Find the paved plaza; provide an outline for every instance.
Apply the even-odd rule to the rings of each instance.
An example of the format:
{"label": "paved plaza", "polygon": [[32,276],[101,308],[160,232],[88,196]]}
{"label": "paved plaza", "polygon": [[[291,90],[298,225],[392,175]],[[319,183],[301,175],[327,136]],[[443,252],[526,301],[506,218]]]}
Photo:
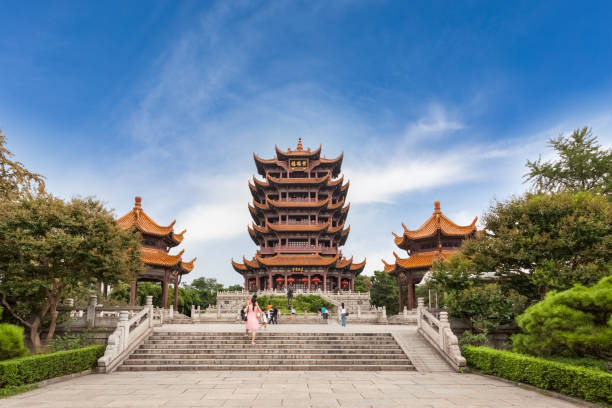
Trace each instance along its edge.
{"label": "paved plaza", "polygon": [[[54,384],[0,401],[0,407],[12,408],[129,407],[262,407],[266,408],[283,407],[419,407],[490,407],[494,408],[515,407],[529,408],[548,407],[573,407],[578,405],[554,398],[492,378],[473,374],[456,374],[446,364],[416,332],[416,326],[386,325],[350,325],[344,329],[332,320],[329,325],[284,324],[268,327],[267,331],[283,333],[349,332],[392,333],[409,356],[418,371],[403,372],[385,371],[199,371],[123,372],[89,375]],[[155,330],[174,331],[232,332],[244,330],[242,324],[166,325]]]}
{"label": "paved plaza", "polygon": [[573,407],[577,405],[557,399],[486,377],[472,374],[400,372],[248,372],[240,371],[208,372],[118,372],[107,375],[99,374],[86,376],[59,383],[0,401],[0,406],[8,408],[119,407],[260,407],[264,408],[285,407],[416,407],[485,407],[498,408],[511,407],[532,408]]}

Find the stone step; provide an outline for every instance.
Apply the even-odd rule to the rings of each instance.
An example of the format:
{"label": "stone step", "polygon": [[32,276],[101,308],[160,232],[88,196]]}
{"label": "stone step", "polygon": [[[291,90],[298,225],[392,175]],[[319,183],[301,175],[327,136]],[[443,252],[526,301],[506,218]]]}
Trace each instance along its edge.
{"label": "stone step", "polygon": [[[264,339],[285,340],[309,340],[332,341],[393,341],[393,338],[389,336],[374,336],[370,337],[352,336],[327,336],[305,335],[300,336],[296,335],[288,336],[272,336],[260,333],[258,333],[256,337]],[[168,340],[213,340],[218,340],[223,341],[237,339],[242,340],[247,339],[247,335],[243,332],[228,336],[217,336],[195,335],[166,335],[154,334],[151,339]]]}
{"label": "stone step", "polygon": [[[309,333],[279,333],[268,331],[259,331],[258,335],[264,336],[277,337],[289,336],[296,337],[312,336],[321,338],[330,337],[392,337],[391,333],[315,333],[317,334]],[[183,336],[181,335],[196,336],[222,337],[239,336],[245,332],[194,332],[156,331],[154,335],[160,335]]]}
{"label": "stone step", "polygon": [[372,359],[374,360],[387,359],[391,360],[406,357],[399,354],[381,354],[363,353],[343,354],[321,353],[316,353],[282,354],[271,352],[270,354],[254,353],[211,354],[201,353],[168,354],[162,353],[134,353],[128,358],[136,360],[151,359],[151,360],[162,359],[172,360],[179,359],[189,360],[192,359],[250,359],[273,360],[278,360],[285,359],[290,360],[303,359],[353,359],[357,360],[362,359]]}
{"label": "stone step", "polygon": [[214,370],[239,371],[352,371],[356,370],[363,371],[414,371],[415,369],[413,365],[407,363],[403,365],[388,365],[384,364],[361,366],[357,368],[353,365],[339,364],[326,364],[312,365],[308,364],[283,366],[279,365],[268,365],[264,364],[250,365],[226,365],[222,364],[200,365],[123,365],[118,368],[119,371],[210,371]]}
{"label": "stone step", "polygon": [[120,370],[148,371],[155,370],[309,370],[414,370],[413,365],[390,333],[329,333],[315,334],[259,332],[257,338],[257,344],[251,345],[251,338],[242,332],[224,333],[170,332],[157,332],[137,348],[121,366]]}
{"label": "stone step", "polygon": [[[288,344],[286,345],[295,344],[362,344],[377,345],[392,344],[396,343],[392,339],[388,340],[373,340],[369,341],[365,340],[349,340],[335,341],[311,339],[312,340],[299,339],[289,340],[291,339],[279,340],[272,338],[257,338],[257,341],[270,345],[275,344],[279,345]],[[237,344],[251,344],[251,339],[244,337],[242,339],[236,338],[237,339],[217,340],[195,339],[191,340],[187,339],[161,339],[151,338],[147,340],[147,343],[154,344]]]}
{"label": "stone step", "polygon": [[410,363],[408,359],[401,359],[396,360],[390,359],[383,360],[379,359],[334,359],[330,358],[318,359],[290,359],[268,360],[260,358],[227,359],[223,358],[213,359],[132,359],[131,357],[124,362],[124,365],[179,365],[177,366],[224,364],[222,365],[257,365],[262,364],[286,366],[307,364],[312,365],[337,364],[358,366],[383,364],[388,365],[401,365]]}
{"label": "stone step", "polygon": [[259,341],[256,345],[242,343],[238,344],[226,343],[209,344],[205,343],[197,344],[188,344],[172,343],[154,344],[146,342],[140,346],[143,348],[165,350],[180,349],[207,350],[215,350],[231,348],[237,350],[280,350],[287,349],[291,350],[318,349],[343,350],[351,349],[368,350],[395,349],[401,349],[397,344],[372,345],[368,344],[357,345],[351,344],[332,344],[328,343],[314,344],[294,344],[272,345]]}
{"label": "stone step", "polygon": [[[142,346],[135,350],[133,354],[158,354],[162,353],[167,354],[245,354],[245,351],[252,351],[253,349],[248,348],[236,349],[238,348],[207,349],[203,348],[199,349],[185,349],[151,348],[146,346]],[[367,352],[374,355],[379,354],[395,354],[404,355],[403,351],[398,347],[393,348],[369,349],[348,348],[350,349],[324,348],[309,348],[299,349],[299,353],[310,354],[351,354]],[[294,349],[282,349],[258,348],[256,352],[268,352],[280,355],[293,354],[297,351]]]}

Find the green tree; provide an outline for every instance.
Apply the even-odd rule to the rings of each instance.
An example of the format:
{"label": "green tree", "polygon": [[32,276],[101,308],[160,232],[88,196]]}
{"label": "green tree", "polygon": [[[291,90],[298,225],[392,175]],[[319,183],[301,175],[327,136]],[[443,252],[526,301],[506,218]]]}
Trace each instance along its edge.
{"label": "green tree", "polygon": [[244,289],[243,285],[237,284],[233,284],[235,285],[231,285],[228,287],[223,289],[223,291],[241,291]]}
{"label": "green tree", "polygon": [[2,304],[15,320],[26,327],[35,350],[41,349],[40,332],[48,321],[48,332],[45,343],[53,337],[57,320],[57,306],[71,288],[79,285],[90,286],[103,282],[113,285],[139,271],[142,266],[139,251],[139,238],[134,234],[121,230],[117,225],[111,212],[105,209],[100,202],[93,199],[74,199],[68,202],[48,195],[41,194],[36,197],[0,202],[0,295]]}
{"label": "green tree", "polygon": [[216,304],[217,292],[222,291],[223,289],[223,284],[219,283],[216,279],[212,278],[207,278],[201,277],[193,280],[190,284],[186,284],[185,287],[186,288],[195,290],[200,293],[202,301],[202,305],[207,306]]}
{"label": "green tree", "polygon": [[600,194],[585,191],[575,193],[565,192],[554,194],[530,194],[494,204],[484,218],[486,233],[477,238],[465,242],[461,252],[474,263],[474,271],[495,271],[503,278],[502,283],[517,290],[531,299],[542,299],[548,290],[566,290],[577,283],[589,286],[612,273],[612,203]]}
{"label": "green tree", "polygon": [[10,160],[14,156],[6,147],[6,138],[0,130],[0,201],[13,200],[23,197],[32,197],[43,192],[45,187],[43,175],[38,174],[27,170],[21,162]]}
{"label": "green tree", "polygon": [[378,307],[386,307],[387,315],[393,315],[398,313],[398,289],[396,280],[387,273],[383,271],[375,271],[374,275],[371,279],[372,286],[370,293],[371,303]]}
{"label": "green tree", "polygon": [[560,355],[565,356],[594,356],[608,359],[612,358],[612,275],[603,279],[595,285],[589,288],[579,285],[562,292],[550,292],[544,300],[528,308],[528,309],[516,319],[523,333],[512,336],[514,351],[540,356]]}
{"label": "green tree", "polygon": [[522,312],[526,306],[527,298],[521,295],[509,285],[504,285],[504,279],[493,283],[483,280],[473,261],[460,252],[448,260],[444,261],[436,261],[432,267],[432,277],[427,284],[428,287],[434,289],[443,294],[439,300],[442,305],[449,310],[451,316],[465,320],[470,323],[471,328],[485,333],[501,325],[512,322],[516,316]]}
{"label": "green tree", "polygon": [[372,282],[370,277],[362,275],[358,275],[355,279],[355,291],[365,293],[371,291],[372,287]]}
{"label": "green tree", "polygon": [[558,153],[558,160],[542,162],[541,157],[534,161],[527,161],[527,167],[529,171],[524,177],[531,183],[535,191],[545,192],[597,190],[608,196],[612,193],[612,149],[603,149],[597,142],[597,138],[592,135],[591,129],[586,127],[575,130],[568,138],[562,135],[549,141],[550,146]]}

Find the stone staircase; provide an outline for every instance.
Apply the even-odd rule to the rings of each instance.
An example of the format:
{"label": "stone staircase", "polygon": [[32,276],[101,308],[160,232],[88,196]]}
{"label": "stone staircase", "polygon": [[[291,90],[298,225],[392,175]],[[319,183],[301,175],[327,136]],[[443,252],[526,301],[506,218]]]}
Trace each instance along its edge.
{"label": "stone staircase", "polygon": [[257,345],[251,345],[251,338],[243,333],[231,332],[226,333],[210,332],[178,332],[160,331],[155,333],[130,355],[119,368],[120,371],[204,370],[366,370],[370,371],[391,370],[415,370],[413,365],[390,333],[257,333]]}

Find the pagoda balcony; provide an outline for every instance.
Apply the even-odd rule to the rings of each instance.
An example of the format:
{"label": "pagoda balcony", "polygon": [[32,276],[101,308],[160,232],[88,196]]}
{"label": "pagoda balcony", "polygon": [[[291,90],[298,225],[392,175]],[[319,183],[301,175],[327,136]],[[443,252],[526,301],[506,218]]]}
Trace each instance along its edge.
{"label": "pagoda balcony", "polygon": [[322,245],[301,245],[293,244],[291,245],[279,245],[272,247],[264,247],[260,248],[259,252],[263,255],[271,255],[284,252],[301,253],[311,253],[316,252],[322,254],[329,254],[334,255],[338,252],[338,248],[334,247],[329,247]]}

